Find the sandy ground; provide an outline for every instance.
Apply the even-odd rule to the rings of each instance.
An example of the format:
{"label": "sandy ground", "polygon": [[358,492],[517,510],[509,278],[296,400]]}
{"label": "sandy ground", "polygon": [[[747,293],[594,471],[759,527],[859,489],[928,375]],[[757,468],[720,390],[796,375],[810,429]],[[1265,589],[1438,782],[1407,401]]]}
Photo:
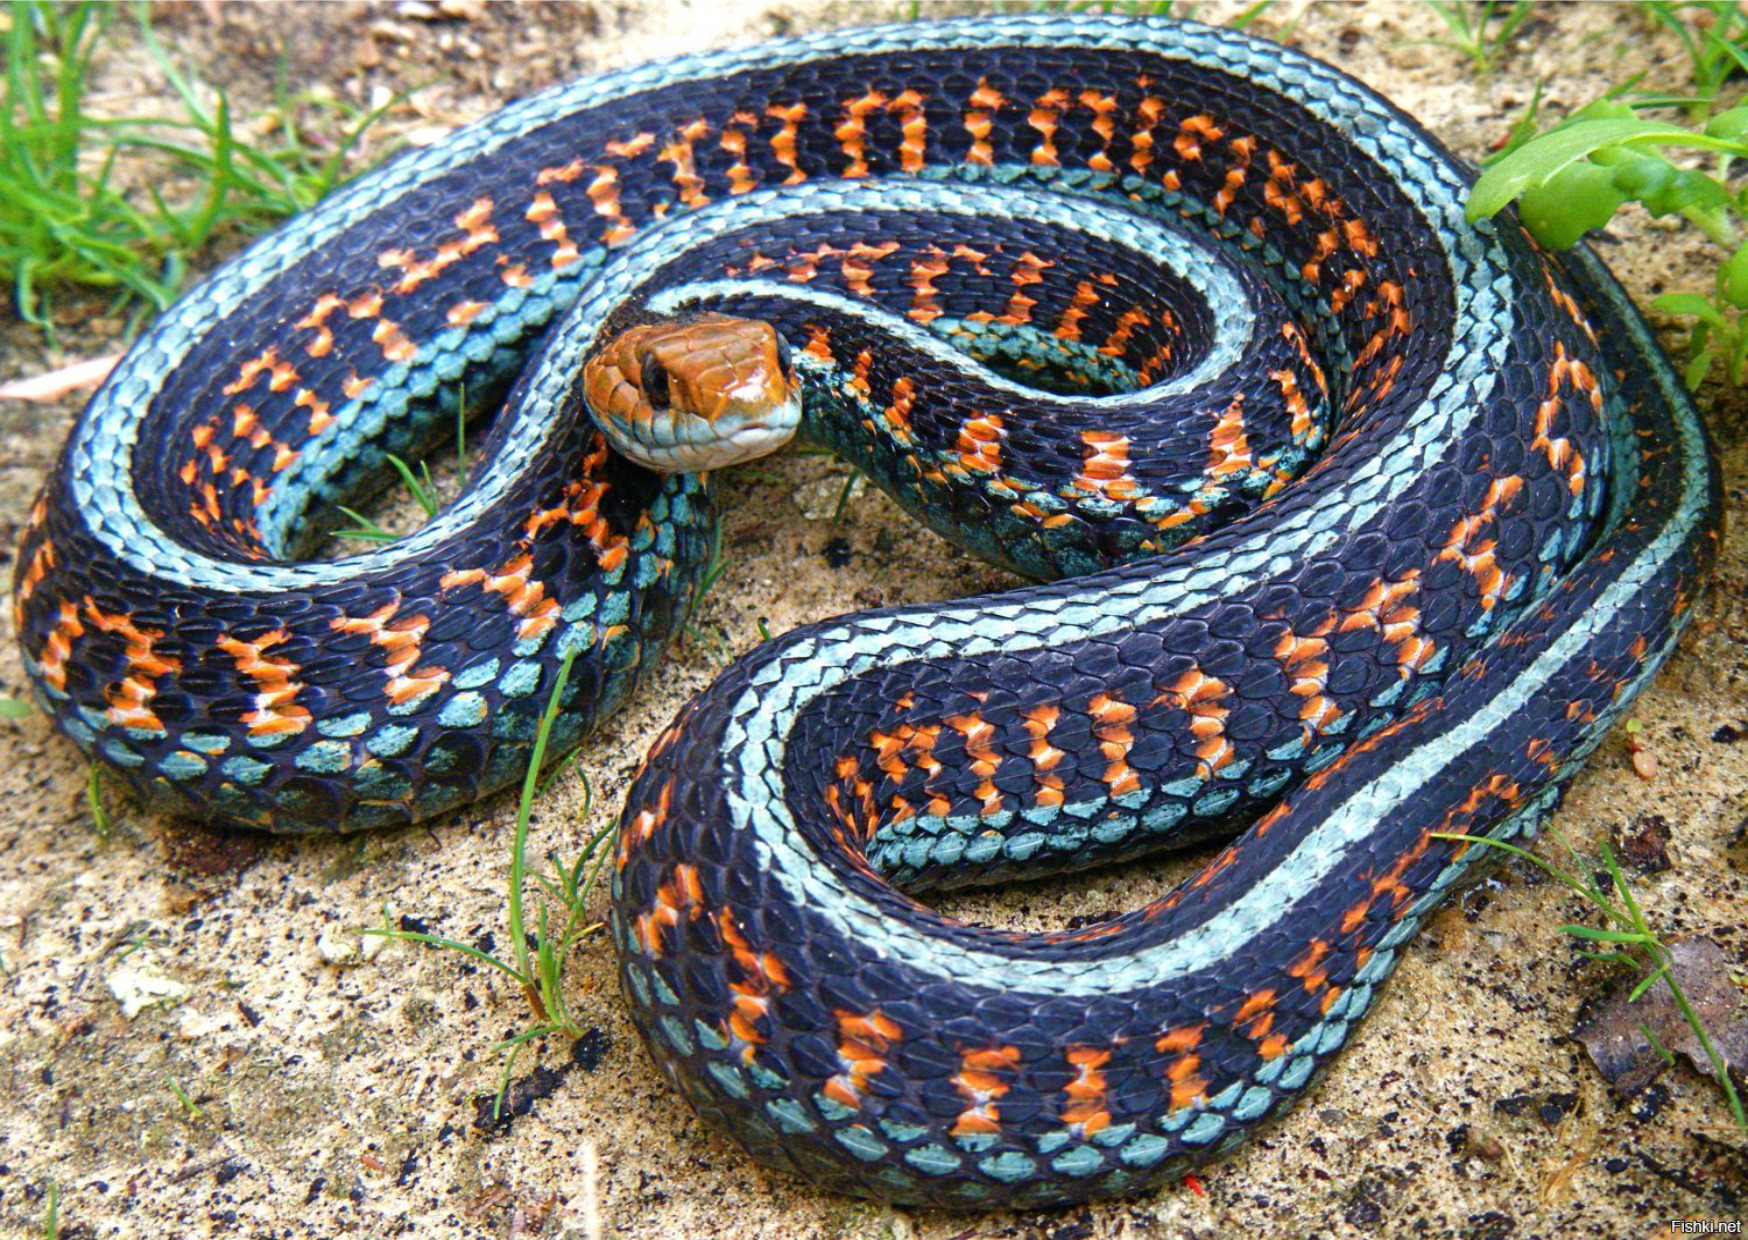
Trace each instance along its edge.
{"label": "sandy ground", "polygon": [[[596,938],[571,961],[571,997],[588,1035],[574,1046],[553,1039],[517,1065],[524,1113],[494,1130],[477,1123],[500,1070],[491,1043],[522,1027],[522,996],[458,956],[399,943],[344,968],[322,956],[384,910],[463,940],[504,942],[504,889],[513,806],[504,798],[415,830],[298,843],[192,829],[116,803],[112,838],[100,841],[85,806],[85,767],[41,718],[0,725],[0,1232],[40,1236],[57,1185],[62,1236],[226,1235],[1052,1237],[1400,1234],[1473,1237],[1662,1234],[1665,1219],[1740,1217],[1744,1161],[1715,1091],[1681,1068],[1632,1105],[1616,1102],[1569,1036],[1577,1009],[1601,980],[1556,927],[1582,915],[1578,902],[1525,866],[1512,866],[1433,917],[1357,1040],[1305,1106],[1198,1180],[1139,1201],[1051,1213],[973,1218],[898,1212],[814,1193],[756,1168],[701,1126],[651,1071],[616,992],[609,945]],[[429,83],[391,125],[418,141],[546,82],[667,52],[750,42],[788,31],[889,19],[890,8],[740,2],[650,6],[339,5],[266,11],[221,5],[157,10],[167,45],[248,106],[260,106],[284,37],[288,81],[362,102],[409,84]],[[877,603],[937,599],[1003,586],[1005,579],[920,532],[882,496],[864,495],[831,521],[844,470],[827,459],[786,456],[727,483],[729,569],[701,616],[717,643],[683,640],[659,684],[594,741],[537,811],[532,849],[569,854],[612,814],[653,732],[757,634]],[[1633,772],[1621,734],[1603,745],[1557,822],[1587,844],[1660,814],[1672,830],[1671,869],[1636,877],[1638,894],[1667,933],[1709,932],[1741,964],[1748,811],[1747,549],[1733,540],[1701,621],[1636,711],[1659,772],[1649,782]],[[1642,69],[1650,87],[1676,82],[1680,51],[1624,5],[1542,6],[1496,74],[1480,78],[1455,53],[1423,42],[1441,32],[1432,12],[1403,5],[1317,6],[1286,0],[1254,26],[1331,61],[1393,97],[1471,159],[1487,150],[1542,81],[1555,115]],[[1145,901],[1187,871],[1182,858],[952,900],[951,912],[1037,928]],[[77,409],[71,399],[56,407],[0,406],[0,546],[7,548]],[[1610,260],[1638,297],[1707,287],[1706,248],[1697,236],[1632,218],[1618,226]],[[110,350],[122,326],[87,305],[68,305],[60,355],[24,324],[0,321],[0,379]],[[1748,517],[1748,398],[1710,388],[1703,396],[1723,457],[1733,521]],[[97,69],[110,107],[152,110],[157,86],[124,36]],[[145,976],[186,998],[129,1015],[117,998]],[[24,688],[9,631],[0,642],[0,693]]]}

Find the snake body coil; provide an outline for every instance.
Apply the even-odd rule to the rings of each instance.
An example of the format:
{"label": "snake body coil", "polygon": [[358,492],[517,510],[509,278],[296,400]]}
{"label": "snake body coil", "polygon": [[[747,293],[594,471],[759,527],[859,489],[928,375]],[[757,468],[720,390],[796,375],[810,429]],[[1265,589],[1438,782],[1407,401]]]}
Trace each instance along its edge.
{"label": "snake body coil", "polygon": [[[1434,833],[1524,834],[1669,652],[1716,552],[1717,482],[1692,407],[1637,314],[1593,257],[1543,255],[1512,223],[1465,223],[1466,171],[1410,120],[1340,73],[1235,33],[1155,22],[1017,17],[851,31],[653,65],[548,91],[389,165],[232,261],[143,336],[87,410],[24,535],[15,591],[28,668],[63,730],[156,803],[281,831],[402,822],[459,804],[517,777],[560,660],[577,655],[556,743],[571,743],[633,688],[675,626],[710,544],[707,483],[645,472],[612,456],[581,410],[577,374],[624,317],[715,311],[771,322],[793,346],[809,427],[947,537],[1051,583],[992,597],[856,614],[767,641],[679,714],[632,787],[621,825],[611,921],[626,993],[654,1060],[704,1117],[760,1159],[837,1190],[954,1207],[1036,1204],[1139,1191],[1226,1147],[1298,1097],[1355,1028],[1409,937],[1478,853]],[[448,423],[455,384],[501,380],[522,366],[465,494],[413,536],[344,561],[295,562],[303,520]],[[1079,930],[1020,935],[949,921],[899,891],[1092,865],[1256,820],[1197,877],[1141,910]]]}

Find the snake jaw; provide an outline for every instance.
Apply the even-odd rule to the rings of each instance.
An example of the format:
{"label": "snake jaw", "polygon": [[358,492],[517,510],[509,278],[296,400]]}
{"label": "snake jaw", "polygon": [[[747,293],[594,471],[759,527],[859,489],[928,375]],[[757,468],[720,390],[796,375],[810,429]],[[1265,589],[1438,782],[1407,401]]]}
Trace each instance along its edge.
{"label": "snake jaw", "polygon": [[663,473],[702,472],[757,459],[784,446],[799,428],[803,409],[799,381],[782,338],[770,324],[712,313],[690,318],[631,327],[611,339],[585,365],[583,390],[590,414],[616,450],[634,462]]}

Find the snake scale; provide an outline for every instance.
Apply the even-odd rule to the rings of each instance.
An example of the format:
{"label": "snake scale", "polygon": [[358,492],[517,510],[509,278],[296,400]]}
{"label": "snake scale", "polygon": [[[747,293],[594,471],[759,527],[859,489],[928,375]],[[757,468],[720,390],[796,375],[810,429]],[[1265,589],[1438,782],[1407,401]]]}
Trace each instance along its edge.
{"label": "snake scale", "polygon": [[[1510,221],[1466,223],[1467,169],[1392,105],[1318,61],[1230,31],[1096,16],[1009,16],[843,31],[641,67],[548,90],[378,169],[232,260],[145,332],[85,411],[23,534],[14,595],[29,675],[63,731],[158,807],[283,832],[400,824],[457,806],[517,779],[562,658],[575,659],[553,746],[570,746],[637,688],[681,620],[708,557],[714,519],[706,474],[652,472],[610,449],[581,392],[584,365],[636,329],[698,341],[724,319],[775,328],[771,392],[801,391],[803,426],[947,538],[1042,583],[990,597],[862,612],[779,635],[730,667],[655,743],[622,812],[609,917],[626,995],[653,1060],[705,1119],[761,1161],[833,1190],[954,1208],[1035,1205],[1142,1191],[1227,1148],[1301,1096],[1354,1030],[1415,929],[1481,853],[1437,833],[1524,836],[1673,647],[1716,554],[1719,485],[1695,411],[1638,315],[1594,256],[1544,254]],[[1130,914],[1076,929],[1024,935],[947,920],[908,893],[1079,868],[1216,835],[1231,841],[1194,879]],[[344,559],[305,559],[331,509],[451,425],[462,381],[500,407],[462,494],[413,535]],[[601,389],[658,408],[705,383],[672,340]]]}

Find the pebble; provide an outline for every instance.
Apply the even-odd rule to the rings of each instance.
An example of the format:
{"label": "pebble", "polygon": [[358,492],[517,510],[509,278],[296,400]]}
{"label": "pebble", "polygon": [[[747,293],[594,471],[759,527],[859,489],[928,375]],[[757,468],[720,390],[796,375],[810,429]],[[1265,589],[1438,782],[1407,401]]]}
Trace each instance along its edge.
{"label": "pebble", "polygon": [[175,1006],[187,1000],[194,993],[191,987],[167,972],[153,959],[143,953],[134,953],[110,970],[107,980],[108,988],[121,1007],[123,1016],[130,1021],[149,1008]]}
{"label": "pebble", "polygon": [[316,943],[317,951],[325,963],[338,967],[353,967],[374,960],[389,940],[382,935],[361,935],[356,930],[335,928],[321,932]]}

